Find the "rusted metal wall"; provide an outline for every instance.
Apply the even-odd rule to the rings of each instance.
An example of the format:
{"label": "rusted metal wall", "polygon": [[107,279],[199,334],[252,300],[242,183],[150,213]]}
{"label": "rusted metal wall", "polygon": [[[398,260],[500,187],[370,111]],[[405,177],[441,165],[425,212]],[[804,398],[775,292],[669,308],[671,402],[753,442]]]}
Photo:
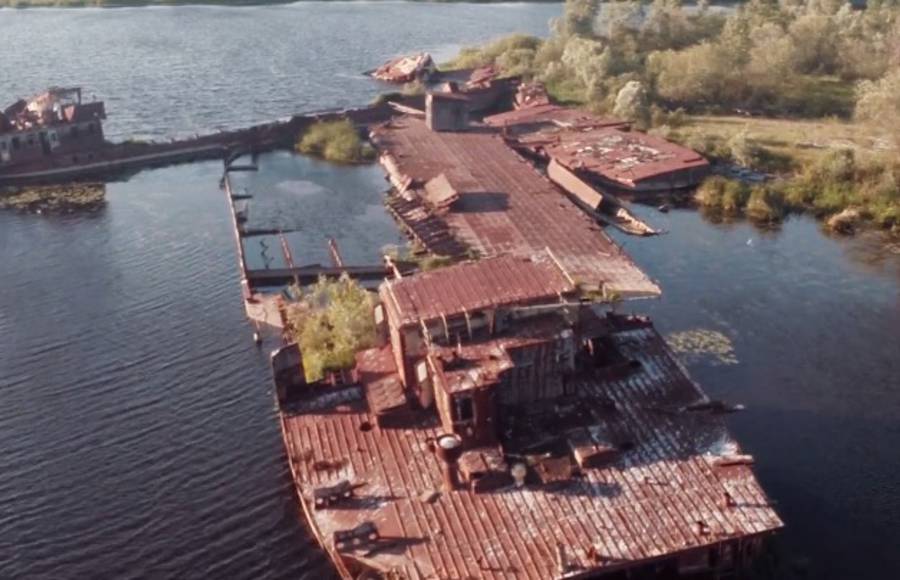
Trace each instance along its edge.
{"label": "rusted metal wall", "polygon": [[468,103],[461,97],[450,97],[443,95],[429,94],[426,100],[426,124],[431,131],[464,131],[468,123]]}
{"label": "rusted metal wall", "polygon": [[564,395],[564,384],[563,375],[570,367],[570,356],[564,353],[573,352],[574,345],[570,344],[572,339],[568,337],[515,348],[511,348],[507,351],[515,366],[502,374],[498,392],[499,402],[504,405],[520,405],[558,397]]}
{"label": "rusted metal wall", "polygon": [[574,196],[584,205],[593,210],[598,210],[603,201],[603,195],[572,172],[560,164],[553,158],[549,164],[547,170],[548,177],[555,183]]}

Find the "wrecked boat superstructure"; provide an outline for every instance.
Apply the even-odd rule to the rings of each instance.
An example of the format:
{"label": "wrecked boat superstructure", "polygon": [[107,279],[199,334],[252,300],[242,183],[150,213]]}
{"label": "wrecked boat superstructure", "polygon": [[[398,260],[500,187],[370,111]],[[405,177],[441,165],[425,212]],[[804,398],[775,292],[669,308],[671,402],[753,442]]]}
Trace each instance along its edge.
{"label": "wrecked boat superstructure", "polygon": [[402,84],[417,81],[427,81],[437,70],[437,66],[429,53],[420,53],[415,55],[397,57],[388,61],[369,73],[373,78],[385,82],[397,84]]}
{"label": "wrecked boat superstructure", "polygon": [[62,159],[66,157],[73,163],[77,163],[79,154],[85,159],[91,159],[104,144],[102,121],[107,118],[103,102],[83,102],[81,88],[53,88],[27,99],[20,100],[0,112],[0,167],[27,166],[49,158]]}
{"label": "wrecked boat superstructure", "polygon": [[540,101],[533,104],[526,103],[513,110],[486,117],[485,124],[501,129],[512,146],[575,174],[586,181],[632,194],[664,192],[688,188],[699,184],[710,172],[710,163],[696,152],[656,136],[634,130],[623,120],[602,117]]}
{"label": "wrecked boat superstructure", "polygon": [[652,325],[644,318],[619,315],[585,302],[557,264],[500,255],[388,281],[381,286],[376,313],[380,346],[360,352],[351,381],[308,384],[302,379],[302,355],[293,344],[275,354],[276,363],[283,429],[291,467],[310,525],[345,577],[422,578],[575,578],[618,573],[656,573],[675,577],[697,572],[734,573],[746,569],[763,547],[763,538],[782,525],[748,466],[752,461],[727,434],[719,410],[688,377]]}

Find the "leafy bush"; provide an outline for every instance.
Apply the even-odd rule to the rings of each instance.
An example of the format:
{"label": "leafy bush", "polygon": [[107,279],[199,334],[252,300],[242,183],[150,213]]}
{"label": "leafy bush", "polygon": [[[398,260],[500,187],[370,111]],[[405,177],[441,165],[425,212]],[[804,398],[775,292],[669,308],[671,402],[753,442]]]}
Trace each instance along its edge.
{"label": "leafy bush", "polygon": [[371,145],[363,141],[351,121],[346,119],[336,121],[318,122],[306,129],[298,141],[296,148],[300,153],[321,157],[329,161],[340,163],[360,163],[372,160],[375,156],[375,152]]}
{"label": "leafy bush", "polygon": [[745,209],[745,215],[750,219],[761,222],[775,222],[781,220],[784,214],[783,199],[782,195],[775,190],[763,185],[759,185],[751,188]]}
{"label": "leafy bush", "polygon": [[595,108],[611,111],[616,93],[629,81],[640,81],[646,89],[650,103],[670,109],[683,106],[692,110],[725,111],[737,108],[798,116],[849,115],[854,98],[846,79],[876,79],[898,65],[895,47],[900,45],[900,8],[894,3],[870,3],[866,10],[852,10],[832,2],[747,2],[726,14],[709,11],[702,2],[699,8],[686,9],[677,0],[654,0],[647,9],[636,2],[603,3],[602,15],[597,0],[566,0],[563,16],[554,23],[552,37],[545,41],[519,35],[496,41],[482,48],[465,49],[452,64],[453,69],[494,63],[507,73],[539,78],[572,102],[588,101]]}
{"label": "leafy bush", "polygon": [[292,333],[301,350],[307,381],[321,380],[327,372],[351,368],[355,364],[355,353],[374,344],[375,334],[373,311],[374,301],[372,295],[345,274],[337,280],[320,279],[309,291],[300,291],[301,302],[289,306],[288,317]]}
{"label": "leafy bush", "polygon": [[749,138],[746,128],[735,134],[728,142],[728,146],[731,154],[731,158],[737,163],[745,167],[751,167],[755,166],[759,155],[759,149]]}
{"label": "leafy bush", "polygon": [[651,113],[648,104],[646,91],[642,84],[638,81],[630,81],[619,91],[616,97],[613,113],[617,117],[633,121],[637,128],[645,128],[650,124],[651,118]]}
{"label": "leafy bush", "polygon": [[526,52],[535,53],[543,42],[537,37],[519,34],[515,34],[498,40],[482,47],[471,47],[463,48],[457,57],[441,66],[445,70],[455,70],[473,68],[494,64],[498,64],[501,59],[508,59],[516,61],[516,57],[507,55],[517,52],[519,61]]}

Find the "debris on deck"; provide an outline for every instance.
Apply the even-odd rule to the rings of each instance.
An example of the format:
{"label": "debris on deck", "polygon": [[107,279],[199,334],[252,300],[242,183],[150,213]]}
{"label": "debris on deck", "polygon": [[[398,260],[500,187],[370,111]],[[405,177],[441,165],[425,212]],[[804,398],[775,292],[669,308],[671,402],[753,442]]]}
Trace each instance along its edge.
{"label": "debris on deck", "polygon": [[302,353],[291,347],[299,362],[276,373],[283,431],[290,464],[311,528],[346,578],[552,578],[593,577],[608,573],[730,574],[746,571],[763,548],[765,538],[783,526],[769,500],[711,402],[689,377],[647,319],[605,313],[579,300],[579,291],[557,265],[504,255],[387,281],[381,286],[375,314],[380,346],[358,353],[353,384],[306,384],[302,378]]}
{"label": "debris on deck", "polygon": [[[315,274],[381,278],[372,316],[376,335],[370,347],[357,352],[352,365],[313,383],[305,380],[303,356],[283,312],[288,293],[265,293],[267,284],[284,284],[307,273],[286,254],[286,269],[247,270],[236,203],[252,199],[232,192],[227,172],[223,181],[232,211],[245,303],[256,303],[257,317],[278,310],[285,343],[270,355],[290,471],[310,528],[344,578],[401,579],[651,577],[742,577],[783,524],[753,473],[753,461],[729,435],[722,416],[744,407],[707,398],[647,318],[615,313],[619,299],[659,296],[661,290],[597,224],[598,214],[638,233],[648,228],[609,192],[596,189],[582,170],[562,154],[546,157],[546,167],[519,154],[520,140],[555,134],[560,144],[578,135],[634,135],[620,122],[538,102],[482,124],[472,120],[472,101],[457,84],[424,98],[424,115],[394,115],[369,133],[393,187],[385,206],[426,252],[455,260],[429,272],[400,267],[387,259],[384,266],[347,267],[332,241],[332,266],[314,266]],[[527,152],[536,158],[546,154],[543,147]]]}
{"label": "debris on deck", "polygon": [[[371,139],[381,153],[381,160],[395,185],[406,185],[394,194],[412,205],[419,204],[419,211],[400,213],[405,229],[414,232],[429,223],[428,230],[442,232],[439,238],[444,245],[448,236],[478,255],[486,257],[507,253],[528,258],[548,251],[572,279],[599,292],[626,298],[659,295],[659,289],[606,234],[593,218],[578,208],[547,178],[505,144],[495,129],[479,126],[453,131],[431,131],[420,118],[399,117],[373,129]],[[428,206],[425,184],[441,175],[458,195],[448,207],[439,209]],[[432,253],[445,251],[431,245],[423,236],[419,241]]]}
{"label": "debris on deck", "polygon": [[710,163],[698,153],[655,136],[634,131],[626,131],[613,127],[607,127],[578,131],[543,131],[519,138],[518,145],[539,152],[573,170],[589,174],[609,185],[639,192],[676,190],[696,185],[710,173]]}

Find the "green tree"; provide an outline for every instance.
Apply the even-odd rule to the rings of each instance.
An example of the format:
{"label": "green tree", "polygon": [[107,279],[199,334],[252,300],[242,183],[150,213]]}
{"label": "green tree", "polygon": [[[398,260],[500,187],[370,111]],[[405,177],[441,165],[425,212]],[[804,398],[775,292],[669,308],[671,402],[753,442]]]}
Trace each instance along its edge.
{"label": "green tree", "polygon": [[650,108],[646,90],[641,82],[637,81],[629,81],[618,93],[615,100],[615,105],[613,110],[613,114],[621,118],[633,121],[640,128],[646,128],[650,122]]}
{"label": "green tree", "polygon": [[330,280],[323,277],[309,290],[299,292],[301,300],[289,308],[288,314],[294,337],[301,349],[307,381],[320,380],[327,371],[351,368],[355,364],[355,353],[374,344],[375,333],[373,313],[374,299],[371,294],[345,274],[339,280]]}
{"label": "green tree", "polygon": [[575,35],[588,37],[593,35],[594,31],[594,25],[598,12],[600,3],[599,0],[566,0],[564,5],[563,14],[558,27],[558,32],[564,36],[571,36]]}

